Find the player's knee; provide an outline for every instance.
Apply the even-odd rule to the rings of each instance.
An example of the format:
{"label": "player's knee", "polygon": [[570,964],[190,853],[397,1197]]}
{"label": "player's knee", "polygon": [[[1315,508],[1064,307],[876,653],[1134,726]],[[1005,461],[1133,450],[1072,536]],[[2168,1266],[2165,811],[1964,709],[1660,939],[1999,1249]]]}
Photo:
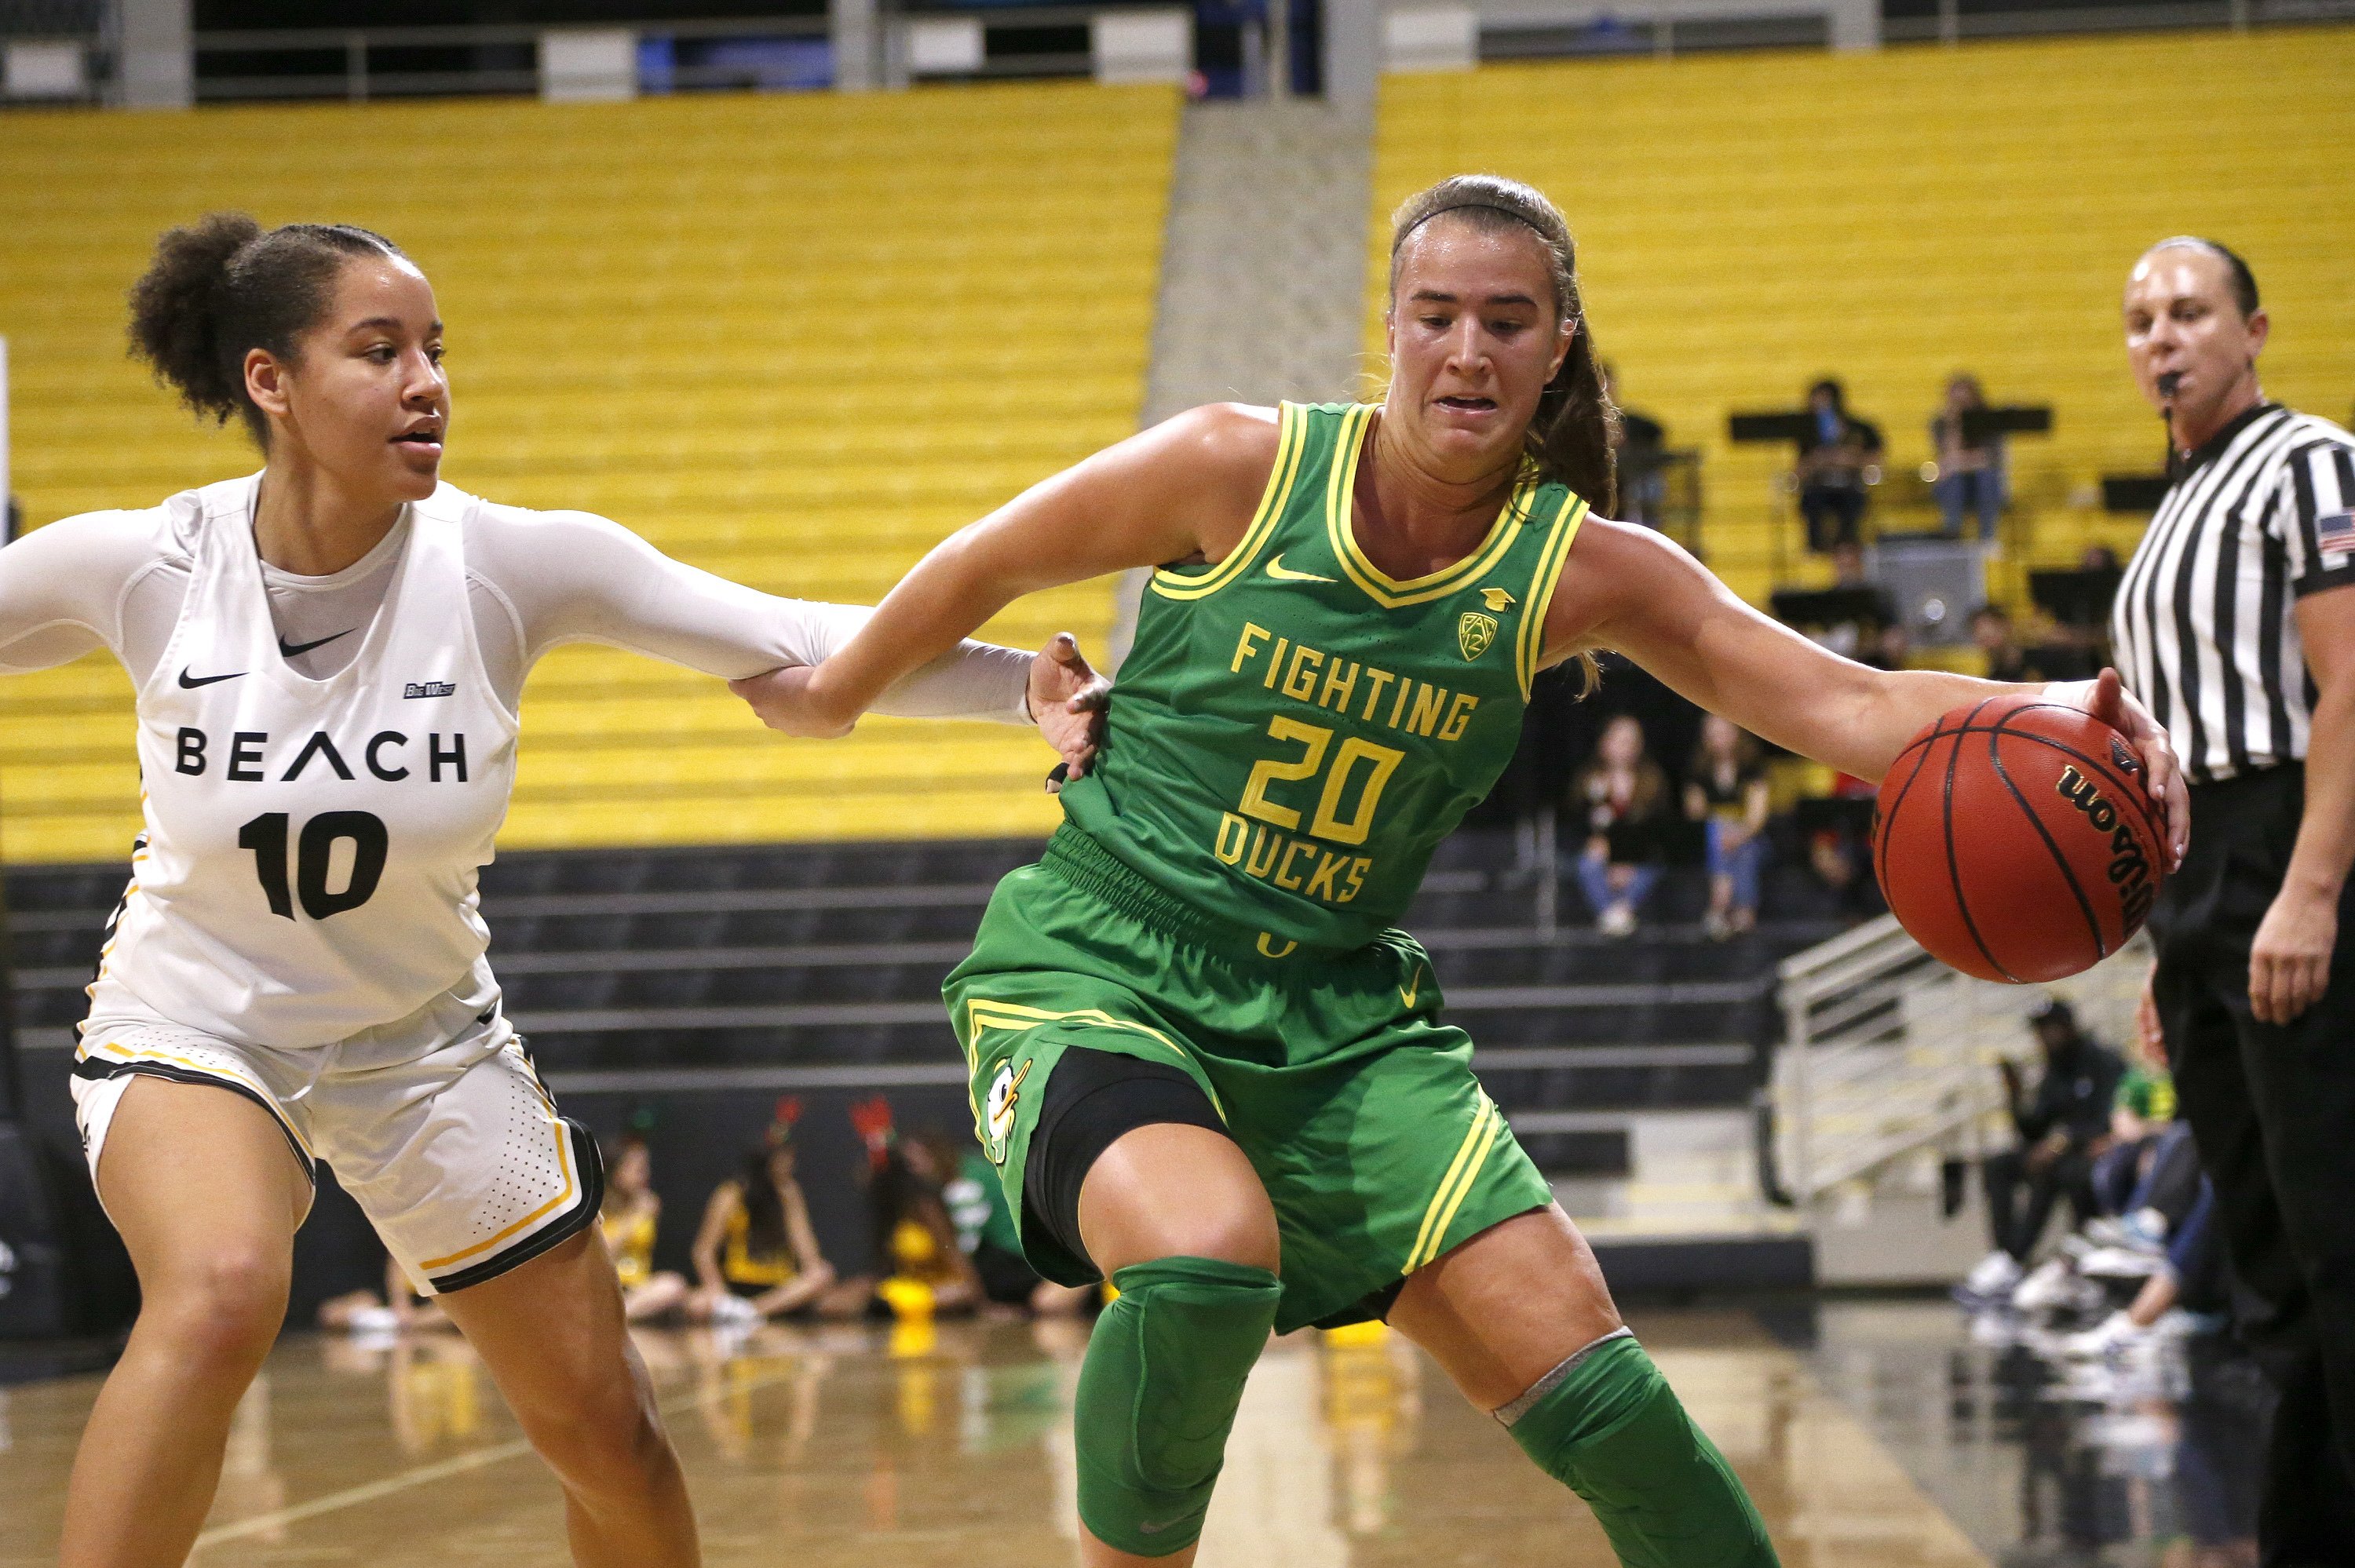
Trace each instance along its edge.
{"label": "player's knee", "polygon": [[624,1496],[642,1490],[669,1458],[668,1442],[639,1379],[617,1368],[602,1375],[582,1375],[525,1394],[515,1403],[533,1446],[570,1489],[594,1496]]}
{"label": "player's knee", "polygon": [[1263,1188],[1246,1168],[1241,1180],[1203,1181],[1188,1193],[1188,1202],[1181,1207],[1156,1201],[1158,1194],[1145,1191],[1082,1210],[1082,1224],[1092,1262],[1110,1277],[1129,1266],[1156,1259],[1203,1258],[1280,1274],[1281,1245],[1275,1213]]}
{"label": "player's knee", "polygon": [[1174,1255],[1119,1269],[1112,1278],[1120,1294],[1098,1323],[1082,1372],[1076,1407],[1080,1513],[1092,1533],[1110,1546],[1141,1555],[1167,1555],[1197,1539],[1247,1376],[1273,1325],[1281,1286],[1271,1269],[1211,1257]]}
{"label": "player's knee", "polygon": [[623,1498],[645,1492],[670,1460],[668,1439],[653,1411],[638,1401],[583,1414],[578,1421],[540,1422],[531,1435],[536,1447],[570,1490],[593,1497]]}
{"label": "player's knee", "polygon": [[263,1247],[229,1244],[163,1273],[150,1292],[144,1312],[169,1335],[176,1351],[191,1372],[248,1372],[266,1355],[282,1325],[290,1285],[291,1259]]}
{"label": "player's knee", "polygon": [[1169,1256],[1207,1258],[1275,1274],[1280,1272],[1281,1245],[1274,1213],[1262,1194],[1253,1190],[1244,1200],[1177,1217],[1177,1234],[1170,1237]]}

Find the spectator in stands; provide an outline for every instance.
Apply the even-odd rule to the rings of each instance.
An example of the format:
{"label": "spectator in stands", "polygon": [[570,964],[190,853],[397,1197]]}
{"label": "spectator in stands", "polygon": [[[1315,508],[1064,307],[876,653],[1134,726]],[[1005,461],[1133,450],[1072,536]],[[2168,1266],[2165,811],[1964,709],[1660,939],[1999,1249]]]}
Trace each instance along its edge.
{"label": "spectator in stands", "polygon": [[635,1131],[625,1135],[606,1155],[606,1190],[600,1214],[600,1231],[613,1258],[623,1295],[625,1316],[629,1321],[645,1321],[684,1305],[691,1292],[687,1280],[674,1271],[655,1271],[652,1263],[662,1202],[651,1181],[651,1154],[645,1137]]}
{"label": "spectator in stands", "polygon": [[1668,779],[1648,755],[1642,725],[1631,715],[1621,714],[1606,723],[1592,762],[1574,779],[1570,803],[1572,820],[1583,819],[1587,833],[1577,862],[1578,879],[1601,932],[1609,937],[1625,937],[1636,930],[1637,911],[1661,874],[1657,823],[1668,800]]}
{"label": "spectator in stands", "polygon": [[1888,629],[1901,623],[1893,598],[1868,575],[1862,544],[1852,539],[1835,545],[1829,552],[1835,579],[1828,590],[1779,588],[1773,596],[1775,614],[1812,641],[1845,657],[1870,662]]}
{"label": "spectator in stands", "polygon": [[869,1300],[829,1303],[836,1315],[850,1316],[862,1308],[904,1318],[970,1314],[986,1299],[977,1271],[962,1246],[943,1196],[943,1168],[924,1140],[892,1137],[871,1167],[868,1192],[875,1255],[889,1270],[881,1280],[872,1284]]}
{"label": "spectator in stands", "polygon": [[986,1299],[996,1305],[1025,1308],[1039,1317],[1068,1317],[1082,1311],[1092,1293],[1084,1287],[1064,1287],[1043,1279],[1030,1266],[1020,1250],[1015,1221],[995,1169],[969,1137],[953,1159],[945,1140],[931,1135],[924,1139],[940,1169],[954,1171],[942,1193],[960,1246],[969,1259]]}
{"label": "spectator in stands", "polygon": [[2042,1072],[2031,1092],[2024,1086],[2019,1066],[2009,1057],[1999,1059],[2010,1114],[2022,1146],[1987,1158],[1984,1172],[1995,1253],[1972,1276],[1974,1286],[2008,1275],[2003,1289],[2018,1280],[2060,1199],[2066,1197],[2077,1224],[2091,1220],[2098,1211],[2092,1178],[2094,1160],[2108,1144],[2111,1111],[2126,1068],[2117,1054],[2083,1033],[2067,1002],[2051,998],[2030,1017],[2041,1051]]}
{"label": "spectator in stands", "polygon": [[1987,603],[1972,611],[1971,629],[1973,641],[1986,658],[1988,678],[2010,682],[2070,681],[2093,677],[2100,669],[2082,642],[2045,621],[2041,627],[2042,633],[2032,645],[2023,647],[2009,612],[1999,604]]}
{"label": "spectator in stands", "polygon": [[1989,432],[1975,443],[1966,438],[1965,415],[1988,407],[1977,377],[1958,373],[1948,380],[1943,409],[1929,421],[1929,431],[1936,459],[1933,492],[1941,507],[1944,535],[1951,538],[1961,538],[1966,515],[1976,514],[1980,540],[1992,543],[1997,537],[1998,518],[2007,495],[2005,451],[2001,435]]}
{"label": "spectator in stands", "polygon": [[387,1255],[384,1264],[383,1294],[365,1288],[338,1295],[320,1303],[316,1321],[322,1329],[368,1334],[417,1330],[452,1329],[455,1327],[433,1298],[419,1296],[399,1264]]}
{"label": "spectator in stands", "polygon": [[1986,672],[1989,679],[2009,682],[2022,682],[2041,678],[2031,674],[2028,653],[2019,645],[2010,614],[2001,605],[1990,602],[1974,609],[1971,620],[1972,639],[1986,660]]}
{"label": "spectator in stands", "polygon": [[1844,389],[1838,380],[1826,378],[1808,390],[1808,413],[1814,422],[1807,437],[1800,440],[1796,475],[1811,551],[1828,552],[1839,545],[1857,543],[1867,503],[1867,486],[1876,479],[1884,444],[1877,427],[1846,410]]}
{"label": "spectator in stands", "polygon": [[1606,362],[1598,367],[1605,400],[1616,408],[1617,421],[1610,438],[1616,460],[1621,518],[1657,529],[1663,524],[1665,429],[1659,421],[1618,403],[1614,366]]}
{"label": "spectator in stands", "polygon": [[698,1285],[687,1306],[691,1316],[702,1320],[749,1320],[789,1315],[811,1308],[836,1281],[836,1270],[821,1253],[795,1174],[795,1152],[787,1122],[780,1118],[762,1144],[747,1154],[741,1175],[719,1184],[709,1202],[692,1250]]}
{"label": "spectator in stands", "polygon": [[1700,744],[1691,761],[1684,791],[1687,816],[1704,824],[1710,893],[1703,927],[1711,939],[1721,940],[1753,929],[1757,918],[1770,790],[1754,739],[1721,715],[1709,715],[1702,721]]}

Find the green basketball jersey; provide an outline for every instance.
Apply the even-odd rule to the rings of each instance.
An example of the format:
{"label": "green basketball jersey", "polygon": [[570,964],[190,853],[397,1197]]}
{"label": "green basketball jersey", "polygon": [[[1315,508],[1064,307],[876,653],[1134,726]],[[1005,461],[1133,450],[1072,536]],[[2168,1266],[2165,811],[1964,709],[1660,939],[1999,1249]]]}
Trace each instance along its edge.
{"label": "green basketball jersey", "polygon": [[1541,648],[1546,609],[1587,504],[1561,485],[1523,481],[1476,549],[1448,569],[1403,582],[1386,576],[1359,548],[1350,524],[1354,476],[1376,408],[1371,406],[1283,404],[1275,469],[1247,533],[1222,562],[1157,570],[1144,595],[1133,649],[1118,673],[1105,747],[1093,770],[1061,794],[1068,821],[1135,872],[1206,915],[1252,934],[1265,955],[1282,958],[1295,945],[1354,948],[1395,924],[1417,889],[1434,848],[1491,789],[1514,753]]}

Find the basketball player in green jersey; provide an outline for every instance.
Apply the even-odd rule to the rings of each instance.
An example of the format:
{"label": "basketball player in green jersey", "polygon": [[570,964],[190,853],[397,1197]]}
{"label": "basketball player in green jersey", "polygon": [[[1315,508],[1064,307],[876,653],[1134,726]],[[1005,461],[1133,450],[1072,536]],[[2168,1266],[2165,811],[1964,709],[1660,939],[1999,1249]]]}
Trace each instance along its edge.
{"label": "basketball player in green jersey", "polygon": [[[1622,1324],[1591,1253],[1470,1071],[1470,1039],[1437,1020],[1443,999],[1423,949],[1394,928],[1434,849],[1506,767],[1535,673],[1593,647],[1618,648],[1706,708],[1852,774],[1877,779],[1913,733],[1955,706],[2007,688],[1940,673],[1879,673],[1838,658],[1751,611],[1671,542],[1587,514],[1613,495],[1608,423],[1563,218],[1538,191],[1497,178],[1450,179],[1407,203],[1395,224],[1390,317],[1393,378],[1380,406],[1198,408],[1054,477],[940,546],[899,586],[855,641],[820,666],[737,683],[771,724],[803,734],[840,734],[875,694],[1026,591],[1157,561],[1095,767],[1062,791],[1067,818],[1042,861],[1006,879],[945,991],[969,1064],[977,1133],[1000,1171],[1033,1265],[1060,1282],[1109,1277],[1120,1292],[1093,1333],[1076,1397],[1080,1503],[1087,1563],[1189,1563],[1245,1377],[1270,1332],[1380,1316],[1414,1340],[1548,1471],[1588,1499],[1625,1564],[1729,1568],[1774,1563],[1766,1531],[1738,1482]],[[2105,676],[2051,693],[2118,726],[2142,751],[2179,853],[2185,804],[2164,733]]]}

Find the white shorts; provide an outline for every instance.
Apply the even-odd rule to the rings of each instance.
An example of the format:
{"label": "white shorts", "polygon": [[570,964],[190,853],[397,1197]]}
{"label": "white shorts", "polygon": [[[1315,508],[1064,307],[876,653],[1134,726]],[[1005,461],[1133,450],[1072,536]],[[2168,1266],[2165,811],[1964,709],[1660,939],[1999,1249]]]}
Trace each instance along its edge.
{"label": "white shorts", "polygon": [[557,1245],[594,1221],[602,1198],[602,1173],[593,1139],[558,1112],[517,1034],[494,1005],[477,1016],[452,1018],[447,997],[407,1019],[326,1046],[292,1051],[225,1039],[173,1022],[148,1009],[118,982],[101,980],[76,1057],[71,1087],[86,1156],[95,1182],[111,1119],[130,1083],[139,1075],[222,1087],[244,1096],[272,1114],[306,1173],[323,1160],[359,1205],[421,1295],[442,1293],[482,1283]]}

